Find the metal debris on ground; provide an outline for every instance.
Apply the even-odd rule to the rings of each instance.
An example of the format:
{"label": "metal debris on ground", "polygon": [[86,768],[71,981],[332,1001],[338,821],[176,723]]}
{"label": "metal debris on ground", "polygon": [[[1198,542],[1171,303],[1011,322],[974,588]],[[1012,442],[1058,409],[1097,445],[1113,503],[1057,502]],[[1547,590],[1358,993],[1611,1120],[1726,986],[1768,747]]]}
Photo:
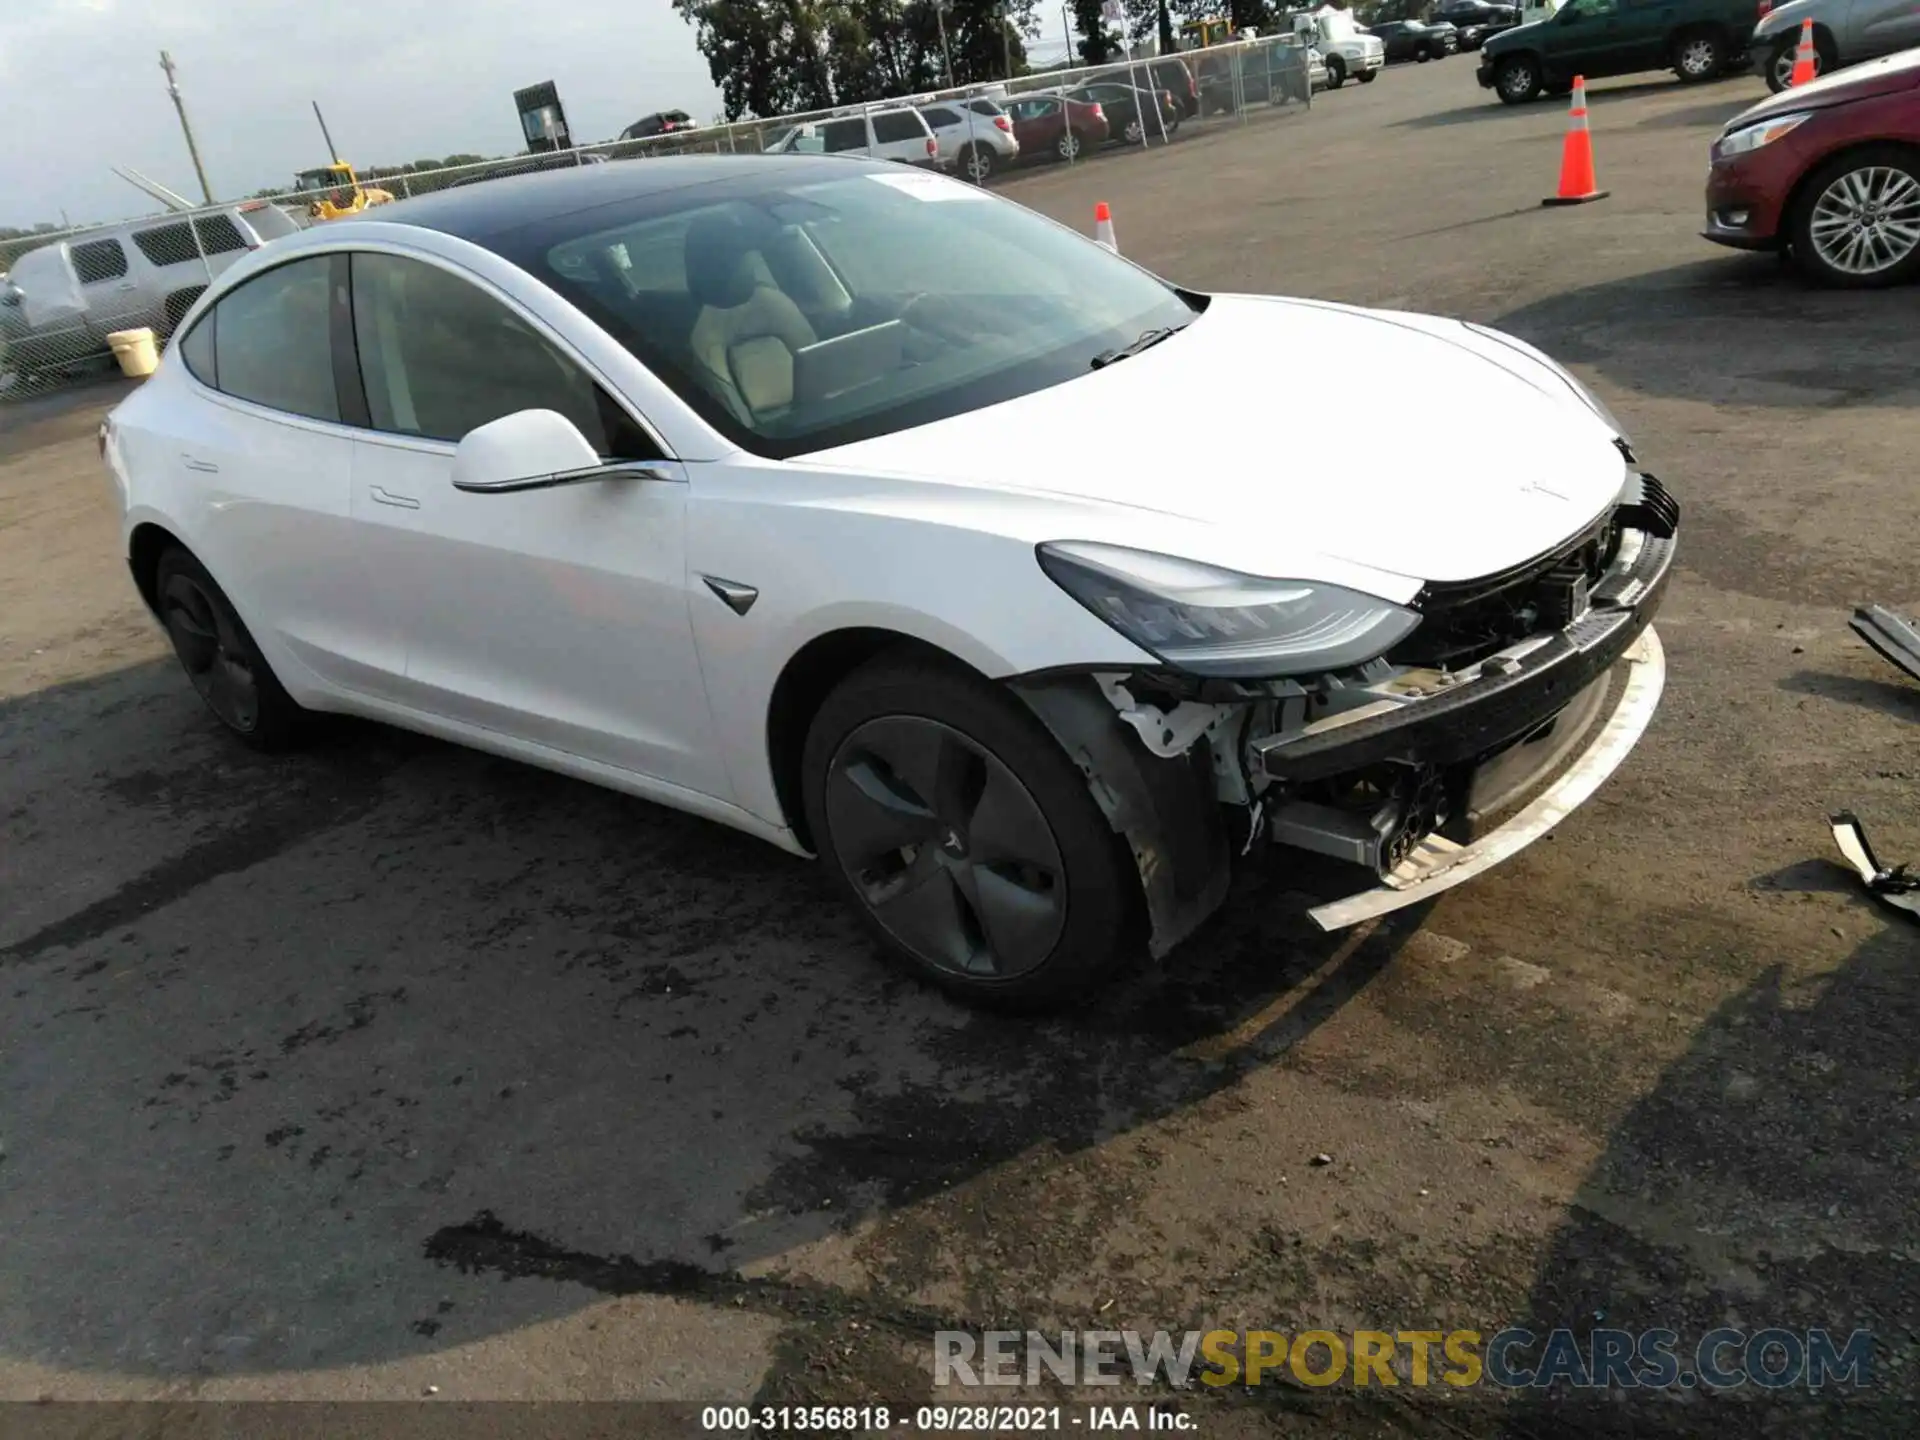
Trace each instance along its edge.
{"label": "metal debris on ground", "polygon": [[1912,623],[1880,605],[1856,607],[1849,626],[1872,648],[1885,659],[1916,680],[1920,680],[1920,632]]}
{"label": "metal debris on ground", "polygon": [[1862,825],[1851,812],[1843,811],[1829,816],[1829,822],[1837,845],[1850,866],[1858,873],[1868,892],[1888,905],[1920,918],[1920,876],[1910,875],[1905,864],[1889,868],[1883,865],[1874,854]]}

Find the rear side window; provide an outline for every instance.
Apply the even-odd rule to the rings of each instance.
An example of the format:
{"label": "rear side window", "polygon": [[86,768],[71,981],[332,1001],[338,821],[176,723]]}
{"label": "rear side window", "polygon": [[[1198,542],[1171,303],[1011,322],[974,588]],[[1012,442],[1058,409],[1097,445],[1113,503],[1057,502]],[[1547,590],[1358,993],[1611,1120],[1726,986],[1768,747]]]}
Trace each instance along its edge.
{"label": "rear side window", "polygon": [[856,117],[832,121],[820,126],[817,131],[825,153],[837,153],[867,149],[869,142],[864,118]]}
{"label": "rear side window", "polygon": [[358,252],[352,262],[354,326],[372,427],[391,433],[455,442],[477,427],[525,409],[551,409],[572,420],[600,456],[627,459],[657,459],[659,449],[583,370],[495,297],[439,267],[394,256]]}
{"label": "rear side window", "polygon": [[990,117],[995,117],[1004,113],[999,105],[995,102],[987,100],[975,100],[970,102],[968,108],[977,114]]}
{"label": "rear side window", "polygon": [[[284,265],[254,277],[220,299],[209,318],[214,320],[212,370],[222,392],[287,413],[338,423],[342,419],[332,365],[329,304],[331,257],[319,256]],[[196,325],[191,341],[208,327],[205,320]],[[199,373],[183,344],[189,369]]]}
{"label": "rear side window", "polygon": [[227,253],[247,249],[247,243],[230,217],[224,214],[214,214],[196,218],[192,223],[202,251],[208,255]]}
{"label": "rear side window", "polygon": [[203,384],[215,389],[219,389],[216,353],[216,317],[212,312],[204,317],[183,337],[178,340],[174,346],[190,374]]}
{"label": "rear side window", "polygon": [[194,238],[187,223],[183,221],[135,232],[132,237],[136,246],[148,261],[157,266],[171,266],[198,259]]}
{"label": "rear side window", "polygon": [[925,138],[927,131],[925,123],[917,113],[909,111],[880,112],[871,116],[876,140],[881,143],[890,143]]}
{"label": "rear side window", "polygon": [[938,127],[959,124],[962,117],[955,111],[942,107],[925,108],[920,112],[930,126]]}
{"label": "rear side window", "polygon": [[108,239],[75,245],[70,252],[75,272],[82,284],[94,284],[127,276],[129,263],[124,249],[118,240]]}

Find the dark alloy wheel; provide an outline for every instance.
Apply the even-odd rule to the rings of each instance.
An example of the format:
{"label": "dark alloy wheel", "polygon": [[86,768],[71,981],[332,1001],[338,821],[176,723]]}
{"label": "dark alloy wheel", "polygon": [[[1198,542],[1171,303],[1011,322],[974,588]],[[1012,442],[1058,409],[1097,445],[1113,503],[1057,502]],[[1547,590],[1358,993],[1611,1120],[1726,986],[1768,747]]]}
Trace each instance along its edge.
{"label": "dark alloy wheel", "polygon": [[810,730],[803,759],[806,811],[815,849],[893,955],[922,976],[969,998],[1033,1005],[1077,998],[1120,953],[1138,883],[1129,857],[1092,802],[1085,780],[1036,717],[1010,693],[964,670],[915,657],[876,661],[844,681],[823,705]]}
{"label": "dark alloy wheel", "polygon": [[228,600],[204,568],[186,550],[175,548],[161,556],[155,575],[155,595],[158,612],[184,670],[208,709],[230,732],[257,749],[276,749],[295,739],[305,715],[282,688]]}
{"label": "dark alloy wheel", "polygon": [[1495,87],[1501,100],[1509,104],[1519,104],[1531,102],[1541,93],[1543,77],[1539,65],[1531,56],[1520,55],[1501,60],[1495,73]]}

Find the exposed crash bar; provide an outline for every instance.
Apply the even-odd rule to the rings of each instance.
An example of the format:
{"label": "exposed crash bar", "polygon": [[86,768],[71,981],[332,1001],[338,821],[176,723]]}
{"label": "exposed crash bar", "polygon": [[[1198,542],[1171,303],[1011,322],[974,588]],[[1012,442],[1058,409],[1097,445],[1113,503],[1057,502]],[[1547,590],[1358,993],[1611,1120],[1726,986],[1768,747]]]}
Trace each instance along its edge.
{"label": "exposed crash bar", "polygon": [[1458,885],[1514,855],[1544,835],[1589,798],[1624,761],[1647,729],[1665,685],[1665,653],[1653,628],[1646,629],[1624,656],[1625,682],[1619,701],[1586,751],[1548,789],[1501,826],[1466,846],[1430,836],[1377,887],[1316,907],[1308,912],[1324,931],[1339,930],[1422,901]]}

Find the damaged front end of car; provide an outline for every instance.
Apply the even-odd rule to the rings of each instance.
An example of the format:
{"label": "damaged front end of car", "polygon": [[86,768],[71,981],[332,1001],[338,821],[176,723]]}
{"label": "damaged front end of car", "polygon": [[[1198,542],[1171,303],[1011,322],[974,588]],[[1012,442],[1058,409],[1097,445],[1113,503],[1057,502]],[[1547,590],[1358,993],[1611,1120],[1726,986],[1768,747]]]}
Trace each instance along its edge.
{"label": "damaged front end of car", "polygon": [[[1232,857],[1266,843],[1348,862],[1371,874],[1364,887],[1309,912],[1325,930],[1348,927],[1447,890],[1526,847],[1587,799],[1629,754],[1651,719],[1664,685],[1664,656],[1651,624],[1673,570],[1680,508],[1656,478],[1630,469],[1621,493],[1602,515],[1562,544],[1510,570],[1467,583],[1427,585],[1404,610],[1413,622],[1367,617],[1343,594],[1346,610],[1306,617],[1305,627],[1341,663],[1271,679],[1194,672],[1193,666],[1022,678],[1014,687],[1074,757],[1109,822],[1128,842],[1140,869],[1156,957],[1184,940],[1225,899]],[[1362,657],[1351,654],[1384,634],[1391,642]]]}

